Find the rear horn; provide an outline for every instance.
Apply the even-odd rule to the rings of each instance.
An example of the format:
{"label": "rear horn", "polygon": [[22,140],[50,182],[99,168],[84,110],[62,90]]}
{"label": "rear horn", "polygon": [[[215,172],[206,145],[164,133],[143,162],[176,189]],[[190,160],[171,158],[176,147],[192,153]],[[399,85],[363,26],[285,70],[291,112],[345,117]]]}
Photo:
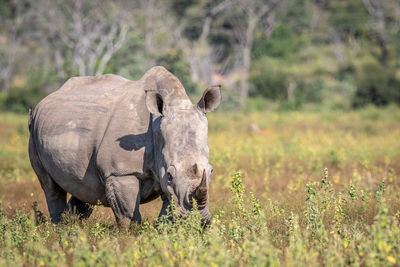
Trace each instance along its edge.
{"label": "rear horn", "polygon": [[191,170],[194,175],[197,176],[198,172],[198,168],[197,163],[195,163],[192,168],[192,170]]}

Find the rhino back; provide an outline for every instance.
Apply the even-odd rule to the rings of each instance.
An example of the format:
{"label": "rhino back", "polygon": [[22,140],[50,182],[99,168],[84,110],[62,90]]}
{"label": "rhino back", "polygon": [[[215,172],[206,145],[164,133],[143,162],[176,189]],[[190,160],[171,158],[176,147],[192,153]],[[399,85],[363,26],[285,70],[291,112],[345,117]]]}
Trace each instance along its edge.
{"label": "rhino back", "polygon": [[34,140],[36,151],[44,168],[63,189],[84,201],[91,203],[99,200],[104,202],[101,198],[104,194],[104,179],[110,175],[117,174],[143,173],[143,160],[150,150],[148,136],[149,114],[144,104],[144,91],[140,82],[133,82],[116,75],[105,75],[97,77],[79,77],[68,80],[61,88],[41,101],[35,109],[33,116],[34,126],[31,136]]}

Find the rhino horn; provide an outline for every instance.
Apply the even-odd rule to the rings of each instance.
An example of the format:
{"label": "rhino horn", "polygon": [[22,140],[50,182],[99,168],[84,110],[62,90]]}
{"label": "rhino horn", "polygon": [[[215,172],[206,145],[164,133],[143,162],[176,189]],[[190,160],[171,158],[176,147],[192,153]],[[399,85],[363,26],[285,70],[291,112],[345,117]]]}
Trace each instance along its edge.
{"label": "rhino horn", "polygon": [[201,207],[205,206],[207,199],[207,183],[205,170],[203,170],[203,173],[201,182],[199,186],[196,191],[196,198],[200,207]]}

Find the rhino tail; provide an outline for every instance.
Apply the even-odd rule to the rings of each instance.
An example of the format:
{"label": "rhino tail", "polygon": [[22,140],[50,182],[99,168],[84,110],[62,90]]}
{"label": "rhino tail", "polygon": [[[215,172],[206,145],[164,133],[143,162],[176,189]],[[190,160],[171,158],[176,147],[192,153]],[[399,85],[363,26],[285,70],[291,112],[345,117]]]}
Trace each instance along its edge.
{"label": "rhino tail", "polygon": [[32,126],[33,116],[32,107],[29,107],[28,123],[28,127],[30,132],[31,132]]}

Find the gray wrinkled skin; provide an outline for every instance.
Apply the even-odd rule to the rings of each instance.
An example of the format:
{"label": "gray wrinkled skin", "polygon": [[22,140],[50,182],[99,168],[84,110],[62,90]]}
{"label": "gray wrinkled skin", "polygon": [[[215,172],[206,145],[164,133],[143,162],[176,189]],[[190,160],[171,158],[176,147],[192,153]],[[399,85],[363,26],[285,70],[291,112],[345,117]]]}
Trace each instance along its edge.
{"label": "gray wrinkled skin", "polygon": [[[32,166],[37,175],[45,194],[51,219],[56,223],[60,221],[62,212],[70,210],[78,213],[81,218],[88,218],[93,210],[89,204],[100,204],[111,207],[120,226],[127,226],[132,222],[141,222],[139,204],[148,202],[162,196],[163,206],[159,216],[166,214],[170,203],[174,201],[182,214],[191,209],[195,198],[204,221],[209,222],[210,218],[208,192],[212,168],[209,164],[209,152],[207,132],[208,126],[205,113],[213,110],[219,105],[221,97],[219,87],[208,88],[196,105],[192,104],[178,79],[162,67],[152,67],[139,81],[130,81],[116,75],[104,75],[96,77],[77,77],[69,79],[61,88],[41,101],[30,116],[29,127],[30,131],[29,154]],[[67,204],[66,200],[66,192],[73,195]]]}

